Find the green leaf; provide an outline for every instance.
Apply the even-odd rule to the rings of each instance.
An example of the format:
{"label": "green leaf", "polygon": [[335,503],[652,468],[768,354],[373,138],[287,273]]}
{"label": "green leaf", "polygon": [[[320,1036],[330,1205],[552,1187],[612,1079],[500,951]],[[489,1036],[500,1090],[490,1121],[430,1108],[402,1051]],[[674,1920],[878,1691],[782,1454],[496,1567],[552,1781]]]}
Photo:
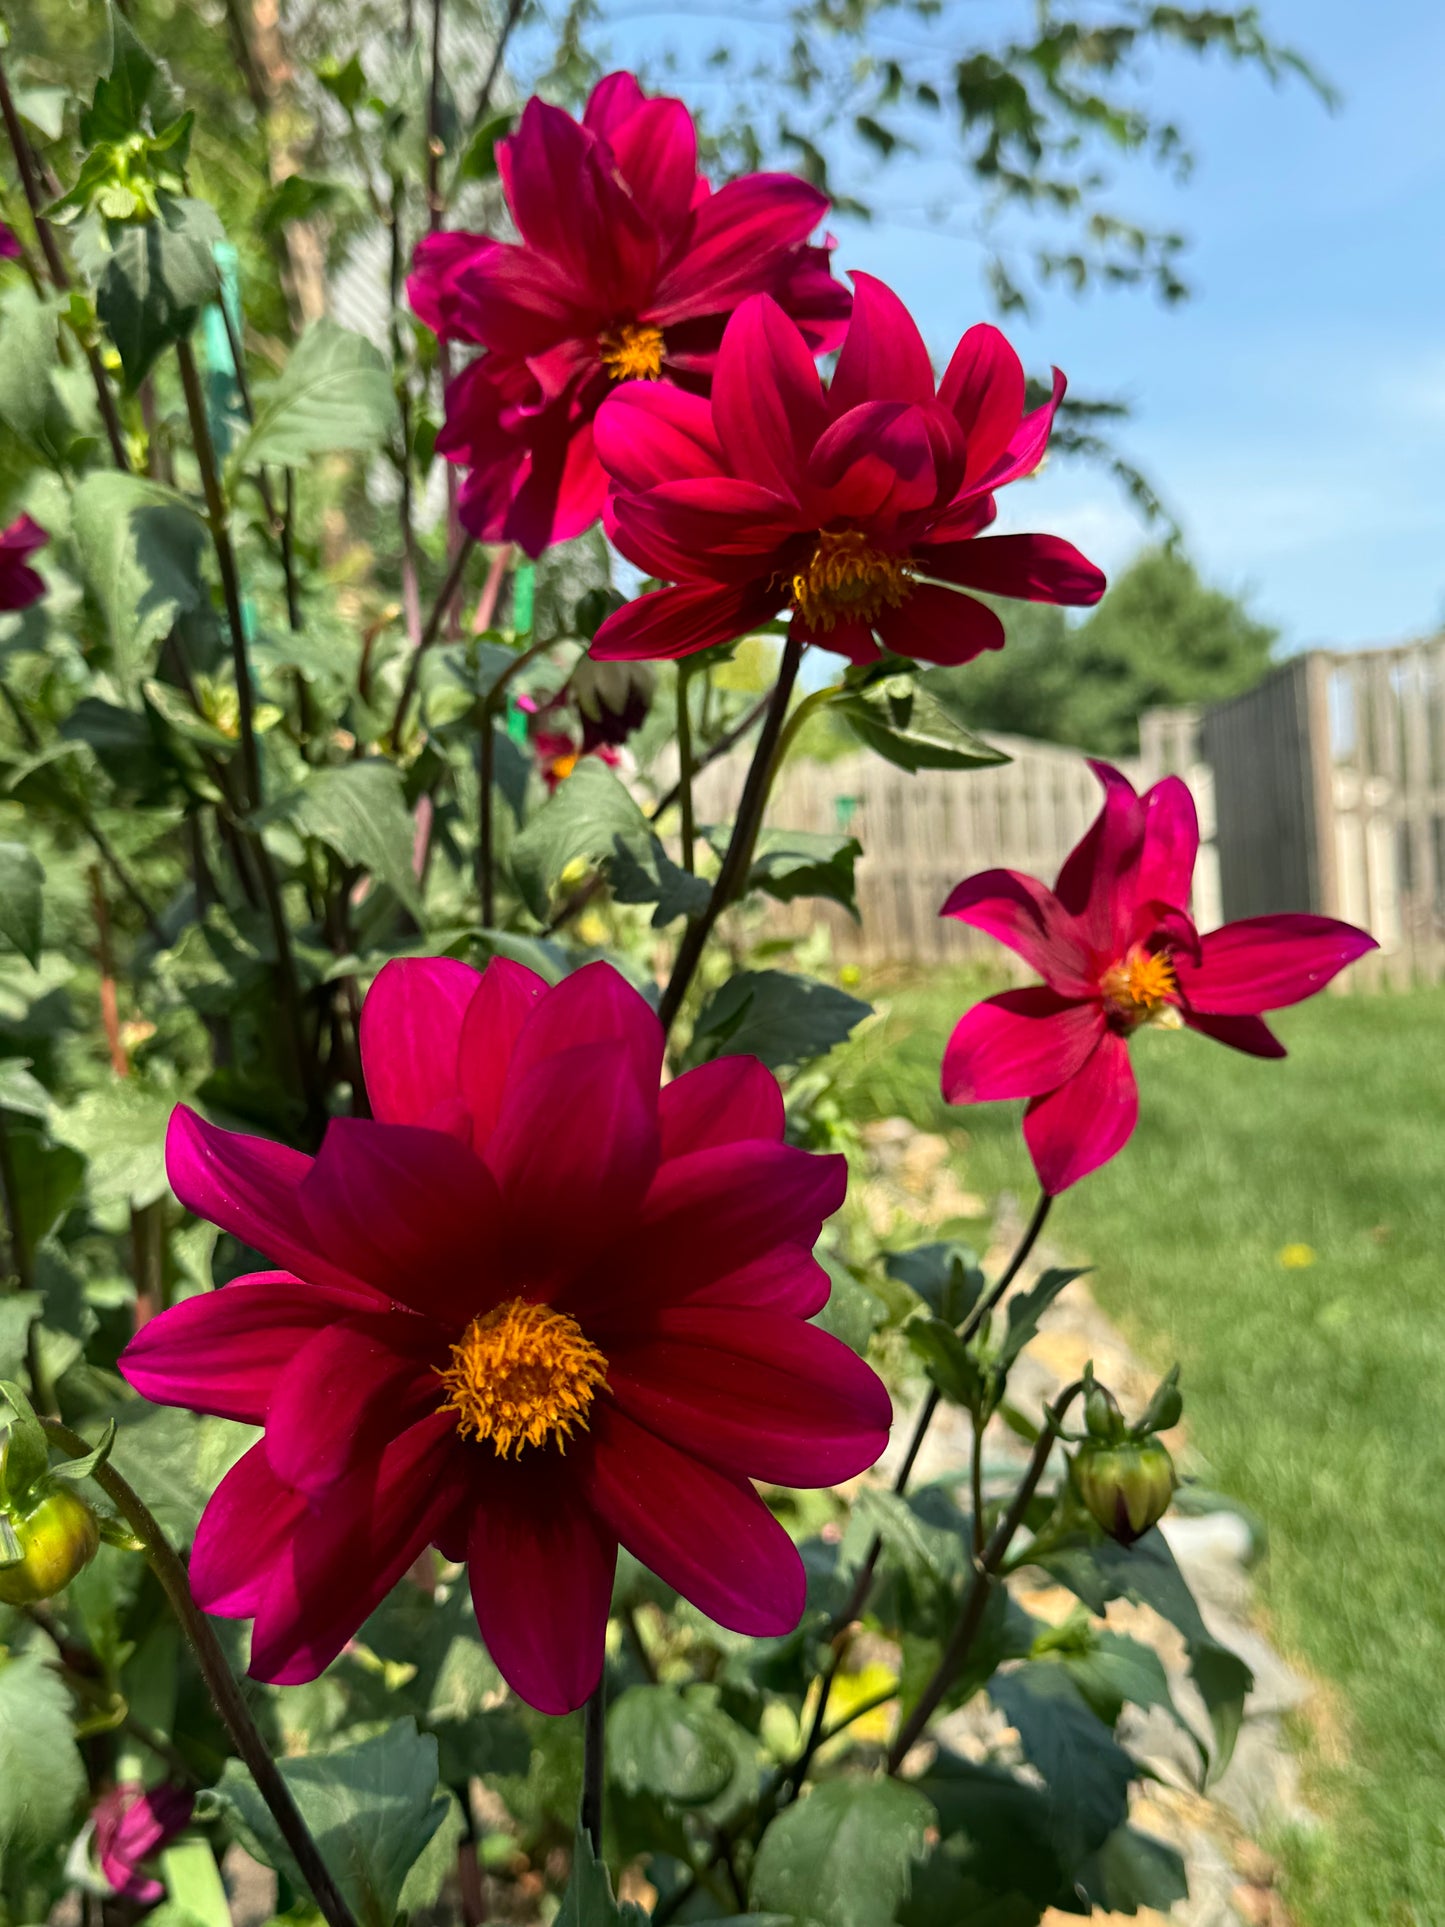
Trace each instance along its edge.
{"label": "green leaf", "polygon": [[333,59],[319,63],[314,71],[316,79],[338,102],[348,114],[352,114],[365,98],[368,90],[368,83],[358,55],[354,52],[343,64]]}
{"label": "green leaf", "polygon": [[[1108,1630],[1096,1631],[1091,1627],[1086,1641],[1076,1650],[1062,1650],[1050,1656],[1063,1666],[1097,1717],[1114,1728],[1126,1703],[1144,1709],[1161,1706],[1179,1721],[1164,1664],[1155,1650],[1126,1636]],[[1186,1732],[1191,1730],[1180,1720]]]}
{"label": "green leaf", "polygon": [[57,305],[39,298],[23,281],[7,292],[0,315],[5,351],[0,360],[0,421],[31,447],[42,445],[47,418],[52,402],[51,376],[58,363]]}
{"label": "green leaf", "polygon": [[0,1394],[13,1417],[6,1423],[5,1494],[12,1501],[22,1500],[37,1480],[45,1474],[50,1459],[47,1437],[26,1394],[15,1381],[0,1380]]}
{"label": "green leaf", "polygon": [[98,80],[91,105],[81,116],[79,126],[81,140],[87,147],[102,143],[122,143],[131,135],[148,131],[147,112],[155,102],[164,110],[171,94],[159,63],[139,39],[116,3],[109,6],[110,52],[107,73]]}
{"label": "green leaf", "polygon": [[203,308],[217,296],[219,285],[213,250],[226,237],[214,210],[202,201],[162,197],[160,213],[154,219],[121,223],[111,233],[111,249],[97,288],[95,307],[119,354],[128,387],[133,393],[165,349],[190,334]]}
{"label": "green leaf", "polygon": [[[391,1927],[407,1875],[448,1814],[449,1797],[437,1788],[437,1750],[434,1738],[420,1735],[409,1718],[358,1744],[328,1754],[283,1758],[277,1764],[327,1866],[362,1927]],[[304,1894],[306,1885],[249,1773],[237,1760],[229,1760],[214,1793],[231,1812],[250,1850]]]}
{"label": "green leaf", "polygon": [[0,934],[34,966],[38,966],[42,943],[42,901],[44,870],[34,853],[24,844],[0,841]]}
{"label": "green leaf", "polygon": [[608,1710],[606,1745],[608,1772],[629,1795],[644,1791],[687,1807],[704,1804],[722,1792],[732,1778],[735,1764],[725,1717],[704,1702],[689,1699],[666,1685],[639,1685],[626,1690]]}
{"label": "green leaf", "polygon": [[86,1792],[86,1776],[72,1732],[70,1697],[64,1684],[36,1650],[8,1659],[0,1648],[0,1903],[21,1902],[12,1918],[41,1919],[45,1914],[26,1911],[21,1900],[26,1877],[35,1878],[44,1863],[58,1862],[74,1834],[78,1807]]}
{"label": "green leaf", "polygon": [[864,852],[856,838],[823,833],[766,829],[761,835],[746,887],[761,891],[785,903],[801,897],[821,897],[838,903],[857,919],[855,865]]}
{"label": "green leaf", "polygon": [[830,985],[780,970],[744,971],[730,978],[707,1002],[698,1019],[687,1056],[695,1064],[733,1053],[755,1055],[773,1070],[821,1057],[846,1038],[871,1010],[871,1006]]}
{"label": "green leaf", "polygon": [[609,882],[614,898],[621,903],[655,903],[652,927],[661,928],[678,917],[696,915],[706,906],[711,890],[706,880],[686,871],[671,858],[658,838],[646,831],[630,837],[617,839],[607,865]]}
{"label": "green leaf", "polygon": [[958,723],[941,702],[921,684],[897,677],[876,690],[851,692],[829,707],[839,714],[859,741],[897,767],[913,774],[922,769],[960,770],[1000,765],[1011,760]]}
{"label": "green leaf", "polygon": [[165,1139],[174,1100],[172,1096],[147,1086],[140,1078],[111,1079],[83,1094],[72,1107],[57,1113],[52,1127],[56,1138],[84,1153],[89,1163],[89,1194],[98,1205],[119,1201],[139,1210],[169,1193],[165,1167]]}
{"label": "green leaf", "polygon": [[1151,1607],[1183,1634],[1194,1681],[1208,1709],[1215,1738],[1214,1774],[1222,1773],[1232,1753],[1243,1716],[1244,1702],[1254,1678],[1245,1662],[1213,1638],[1161,1532],[1155,1527],[1128,1549],[1101,1535],[1091,1543],[1066,1547],[1045,1555],[1037,1562],[1079,1597],[1092,1611],[1101,1615],[1110,1600],[1120,1597]]}
{"label": "green leaf", "polygon": [[160,1856],[160,1871],[167,1893],[167,1912],[174,1910],[189,1927],[232,1927],[232,1920],[226,1892],[214,1852],[208,1841],[193,1836],[181,1839],[164,1849]]}
{"label": "green leaf", "polygon": [[1024,1754],[1044,1779],[1048,1803],[1050,1836],[1061,1861],[1069,1867],[1098,1849],[1111,1832],[1128,1818],[1128,1788],[1138,1769],[1062,1668],[1045,1662],[1026,1662],[1015,1670],[996,1675],[988,1684],[989,1696],[1017,1731]]}
{"label": "green leaf", "polygon": [[69,89],[62,85],[14,85],[13,90],[17,113],[48,141],[59,140],[64,130],[65,111],[72,97]]}
{"label": "green leaf", "polygon": [[173,629],[180,616],[209,607],[209,594],[200,565],[209,538],[202,522],[180,495],[146,478],[97,470],[82,480],[73,497],[73,529],[82,572],[98,603],[109,636],[120,681],[128,687],[148,668],[151,649]]}
{"label": "green leaf", "polygon": [[885,1778],[881,1781],[829,1781],[777,1817],[768,1827],[759,1845],[749,1885],[749,1900],[759,1911],[780,1913],[793,1922],[819,1923],[821,1927],[890,1927],[909,1890],[911,1864],[920,1853],[933,1816],[928,1800],[915,1789]]}
{"label": "green leaf", "polygon": [[579,1826],[575,1838],[571,1876],[553,1927],[645,1927],[648,1917],[642,1908],[633,1903],[620,1903],[615,1899],[606,1866],[596,1858],[589,1839]]}
{"label": "green leaf", "polygon": [[421,900],[413,865],[414,827],[407,811],[401,774],[393,764],[372,760],[319,769],[310,775],[304,785],[262,811],[259,821],[286,820],[302,835],[321,841],[347,863],[358,866],[389,887],[415,918],[421,918]]}
{"label": "green leaf", "polygon": [[41,1293],[34,1291],[7,1291],[0,1294],[0,1377],[13,1377],[26,1368],[29,1329],[42,1310],[44,1300]]}
{"label": "green leaf", "polygon": [[378,350],[365,338],[324,319],[315,323],[297,345],[280,377],[258,392],[254,423],[233,458],[238,469],[253,469],[266,463],[299,468],[319,453],[345,449],[367,451],[382,445],[396,424],[396,402],[389,368]]}
{"label": "green leaf", "polygon": [[9,1129],[7,1136],[17,1195],[21,1230],[27,1249],[33,1251],[53,1230],[80,1193],[85,1177],[85,1160],[71,1147],[49,1143],[36,1131],[23,1127]]}
{"label": "green leaf", "polygon": [[356,190],[348,183],[336,180],[309,178],[299,174],[285,176],[264,204],[259,223],[261,233],[275,237],[289,222],[314,220],[319,216],[352,206],[357,200]]}
{"label": "green leaf", "polygon": [[[549,915],[554,890],[571,864],[601,865],[612,858],[619,845],[637,861],[654,840],[644,815],[621,782],[599,758],[584,757],[548,801],[533,816],[511,847],[512,870],[527,907],[542,921]],[[651,901],[647,896],[631,896],[627,901]]]}
{"label": "green leaf", "polygon": [[973,1250],[954,1241],[938,1241],[886,1256],[884,1263],[887,1274],[905,1284],[927,1304],[937,1317],[953,1327],[961,1323],[981,1297],[985,1281]]}
{"label": "green leaf", "polygon": [[458,167],[458,181],[477,181],[493,179],[497,173],[496,145],[510,133],[517,117],[515,109],[507,109],[492,114],[476,129],[461,157]]}
{"label": "green leaf", "polygon": [[810,1321],[837,1338],[861,1356],[866,1354],[873,1333],[887,1316],[887,1310],[878,1296],[853,1271],[833,1257],[819,1254],[831,1281],[831,1289],[827,1302]]}
{"label": "green leaf", "polygon": [[984,1399],[984,1385],[977,1365],[951,1323],[941,1318],[912,1318],[905,1327],[905,1335],[912,1349],[923,1361],[929,1378],[946,1400],[975,1411]]}
{"label": "green leaf", "polygon": [[42,1121],[48,1117],[51,1105],[49,1094],[32,1073],[29,1059],[0,1058],[0,1108],[14,1112],[19,1115]]}
{"label": "green leaf", "polygon": [[[939,1898],[952,1907],[909,1906],[900,1917],[911,1927],[954,1927],[955,1922],[994,1918],[959,1902],[975,1900],[980,1891],[988,1896],[1016,1896],[1035,1905],[1036,1913],[1017,1916],[1026,1922],[1059,1897],[1065,1878],[1051,1835],[1048,1796],[1042,1789],[1024,1783],[1004,1767],[980,1765],[942,1750],[917,1786],[931,1801],[948,1853],[929,1865],[942,1861]],[[920,1903],[935,1883],[919,1879]],[[997,1917],[1012,1924],[1016,1914],[1006,1911]],[[958,1881],[969,1883],[960,1894]]]}
{"label": "green leaf", "polygon": [[1115,1830],[1092,1857],[1074,1872],[1074,1884],[1081,1899],[1110,1916],[1134,1915],[1143,1907],[1163,1916],[1171,1915],[1174,1904],[1190,1897],[1185,1863],[1175,1848],[1127,1824]]}
{"label": "green leaf", "polygon": [[1086,1268],[1050,1268],[1041,1274],[1033,1286],[1009,1299],[1007,1307],[1007,1324],[995,1363],[1000,1372],[1005,1372],[1035,1335],[1044,1312],[1071,1282],[1084,1274]]}

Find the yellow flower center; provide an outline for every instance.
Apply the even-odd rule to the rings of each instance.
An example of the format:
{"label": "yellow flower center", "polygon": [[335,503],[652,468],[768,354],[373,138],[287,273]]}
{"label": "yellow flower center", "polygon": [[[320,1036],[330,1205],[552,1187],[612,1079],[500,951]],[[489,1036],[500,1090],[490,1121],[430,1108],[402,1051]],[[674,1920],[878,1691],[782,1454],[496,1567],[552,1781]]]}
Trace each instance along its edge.
{"label": "yellow flower center", "polygon": [[571,775],[579,760],[579,754],[575,752],[568,752],[554,759],[550,765],[550,774],[559,783]]}
{"label": "yellow flower center", "polygon": [[616,328],[604,332],[599,338],[600,357],[607,374],[615,381],[660,379],[662,371],[664,348],[663,330],[650,324],[624,323]]}
{"label": "yellow flower center", "polygon": [[907,559],[890,554],[871,544],[861,529],[840,531],[822,531],[806,567],[791,577],[792,605],[810,627],[830,633],[839,621],[871,623],[886,607],[898,608],[912,591]]}
{"label": "yellow flower center", "polygon": [[514,1298],[473,1320],[452,1350],[452,1364],[437,1372],[448,1395],[439,1410],[454,1410],[459,1433],[491,1442],[498,1456],[519,1455],[525,1445],[537,1446],[554,1439],[562,1452],[575,1428],[587,1429],[586,1415],[597,1389],[606,1385],[606,1358],[585,1336],[575,1319],[546,1305]]}
{"label": "yellow flower center", "polygon": [[1177,992],[1177,976],[1167,951],[1151,953],[1136,945],[1125,958],[1106,969],[1099,979],[1101,993],[1118,1017],[1131,1026],[1147,1022],[1156,1022],[1166,1026],[1178,1015],[1170,1000]]}

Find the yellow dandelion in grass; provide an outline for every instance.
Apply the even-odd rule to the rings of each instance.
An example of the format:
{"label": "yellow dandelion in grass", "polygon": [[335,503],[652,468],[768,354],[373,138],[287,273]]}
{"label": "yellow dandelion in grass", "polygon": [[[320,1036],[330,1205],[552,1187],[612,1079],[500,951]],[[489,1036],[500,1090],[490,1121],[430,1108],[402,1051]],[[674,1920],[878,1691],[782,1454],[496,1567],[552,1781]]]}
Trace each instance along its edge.
{"label": "yellow dandelion in grass", "polygon": [[1301,1269],[1310,1267],[1316,1262],[1317,1253],[1308,1243],[1296,1242],[1285,1245],[1277,1254],[1279,1264],[1286,1269]]}

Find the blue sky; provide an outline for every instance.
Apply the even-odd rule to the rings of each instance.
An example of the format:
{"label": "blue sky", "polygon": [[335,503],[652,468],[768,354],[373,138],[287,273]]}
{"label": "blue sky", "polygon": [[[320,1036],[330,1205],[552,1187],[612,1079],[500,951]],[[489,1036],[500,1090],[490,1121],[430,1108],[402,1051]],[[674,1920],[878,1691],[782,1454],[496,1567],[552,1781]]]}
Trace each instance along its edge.
{"label": "blue sky", "polygon": [[[1281,628],[1283,647],[1361,645],[1419,635],[1445,622],[1445,126],[1439,77],[1445,70],[1445,12],[1425,0],[1264,0],[1265,25],[1306,52],[1344,97],[1332,116],[1301,83],[1274,89],[1261,77],[1212,60],[1158,59],[1147,77],[1151,104],[1179,122],[1198,154],[1192,179],[1181,187],[1141,162],[1115,167],[1116,202],[1192,237],[1185,260],[1195,299],[1171,310],[1141,292],[1039,295],[1031,319],[1006,325],[1031,369],[1057,361],[1081,393],[1127,395],[1137,410],[1120,441],[1166,495],[1199,565]],[[839,265],[878,272],[909,301],[941,366],[963,326],[985,313],[979,240],[922,231],[918,209],[947,195],[959,174],[925,157],[893,162],[876,189],[900,219],[835,223]],[[1069,535],[1106,568],[1117,569],[1146,537],[1134,511],[1104,474],[1058,461],[1002,504],[999,528],[1050,528]],[[718,95],[696,55],[732,30],[750,53],[766,44],[753,27],[729,30],[727,9],[687,11],[651,9],[609,27],[615,54],[631,63],[652,59],[669,39],[680,48],[678,90],[706,108]],[[1022,21],[1026,0],[954,0],[950,40],[964,19]],[[911,21],[897,36],[916,48],[937,30]]]}

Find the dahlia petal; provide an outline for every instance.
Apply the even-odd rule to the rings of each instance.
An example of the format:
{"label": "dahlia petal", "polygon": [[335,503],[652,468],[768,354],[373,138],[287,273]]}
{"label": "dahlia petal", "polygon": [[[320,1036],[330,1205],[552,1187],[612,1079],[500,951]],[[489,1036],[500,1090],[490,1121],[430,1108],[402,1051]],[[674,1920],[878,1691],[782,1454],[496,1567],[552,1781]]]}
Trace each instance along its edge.
{"label": "dahlia petal", "polygon": [[1092,1054],[1077,1073],[1055,1091],[1030,1101],[1024,1116],[1024,1136],[1043,1190],[1053,1197],[1111,1159],[1126,1144],[1137,1123],[1137,1088],[1124,1037],[1106,1029]]}
{"label": "dahlia petal", "polygon": [[305,1505],[284,1551],[270,1566],[265,1593],[256,1607],[249,1670],[251,1676],[274,1684],[304,1684],[326,1668],[428,1545],[445,1530],[467,1496],[463,1456],[451,1417],[437,1413],[410,1427],[387,1446],[381,1455],[329,1489],[321,1505]]}
{"label": "dahlia petal", "polygon": [[485,1165],[451,1135],[414,1126],[336,1117],[331,1121],[320,1151],[300,1190],[300,1202],[315,1238],[388,1298],[446,1326],[462,1325],[502,1294],[493,1288],[502,1211],[497,1189]]}
{"label": "dahlia petal", "polygon": [[713,425],[711,408],[706,400],[665,382],[628,382],[617,387],[603,404],[594,422],[594,437],[599,458],[614,480],[631,489],[646,489],[660,482],[722,473],[722,453]]}
{"label": "dahlia petal", "polygon": [[159,1313],[135,1334],[120,1357],[118,1370],[136,1391],[155,1404],[174,1405],[251,1424],[263,1424],[276,1377],[309,1339],[335,1321],[358,1311],[357,1297],[308,1285],[286,1272],[247,1274],[216,1290],[192,1296]]}
{"label": "dahlia petal", "polygon": [[266,1416],[265,1448],[271,1468],[288,1487],[317,1498],[366,1460],[374,1460],[391,1440],[444,1403],[433,1364],[446,1361],[447,1347],[437,1327],[425,1320],[393,1313],[335,1323],[302,1342],[277,1377]]}
{"label": "dahlia petal", "polygon": [[649,526],[680,550],[746,558],[756,574],[758,558],[766,558],[800,528],[799,510],[789,499],[757,480],[725,476],[700,476],[656,484],[641,494],[625,498],[616,505],[621,527],[646,533]]}
{"label": "dahlia petal", "polygon": [[372,1115],[381,1122],[427,1125],[440,1107],[453,1107],[459,1094],[458,1061],[464,1018],[483,981],[477,971],[456,959],[440,958],[388,961],[377,975],[363,1003],[360,1025],[360,1050]]}
{"label": "dahlia petal", "polygon": [[1094,989],[1090,954],[1075,923],[1054,894],[1036,879],[1019,872],[999,869],[983,872],[962,881],[948,896],[940,912],[998,939],[1036,970],[1055,992],[1070,998],[1089,997]]}
{"label": "dahlia petal", "polygon": [[604,158],[597,137],[564,112],[534,97],[527,101],[516,132],[498,146],[498,161],[512,214],[526,243],[544,257],[549,257],[565,272],[582,297],[596,305],[600,315],[638,310],[650,292],[657,265],[657,241],[648,223]]}
{"label": "dahlia petal", "polygon": [[582,117],[582,125],[610,143],[614,134],[645,103],[646,98],[634,74],[625,70],[617,70],[599,79],[589,95]]}
{"label": "dahlia petal", "polygon": [[859,621],[835,622],[831,628],[810,625],[796,611],[791,618],[790,627],[795,637],[806,646],[810,644],[842,656],[856,665],[863,666],[881,659],[882,654],[870,625]]}
{"label": "dahlia petal", "polygon": [[854,271],[852,314],[829,390],[829,405],[835,416],[868,401],[933,402],[935,394],[934,374],[926,346],[908,309],[893,290],[870,274]]}
{"label": "dahlia petal", "polygon": [[543,353],[574,334],[596,329],[595,305],[559,264],[530,249],[476,235],[463,237],[472,244],[467,258],[449,236],[436,235],[419,242],[414,271],[407,284],[410,301],[427,324],[445,338],[474,342],[498,354],[523,357]]}
{"label": "dahlia petal", "polygon": [[0,559],[4,562],[22,562],[49,543],[50,535],[27,513],[22,513],[0,532]]}
{"label": "dahlia petal", "polygon": [[285,1557],[293,1536],[308,1513],[306,1501],[275,1478],[262,1441],[252,1446],[221,1480],[201,1516],[189,1558],[189,1581],[198,1605],[209,1614],[246,1618],[256,1611],[269,1586],[273,1569]]}
{"label": "dahlia petal", "polygon": [[[810,1244],[783,1243],[747,1264],[704,1282],[671,1279],[672,1287],[659,1302],[674,1306],[700,1306],[761,1307],[805,1318],[814,1317],[828,1302],[832,1288],[831,1276],[814,1255]],[[604,1325],[609,1314],[605,1308],[600,1319]]]}
{"label": "dahlia petal", "polygon": [[916,404],[888,400],[864,401],[837,419],[817,438],[807,462],[805,498],[809,513],[820,526],[840,517],[882,521],[930,507],[940,492],[935,458],[936,444],[926,412]]}
{"label": "dahlia petal", "polygon": [[166,1146],[167,1175],[178,1199],[186,1207],[314,1285],[332,1287],[363,1303],[375,1303],[375,1295],[369,1286],[320,1249],[300,1203],[299,1187],[313,1166],[311,1158],[272,1141],[221,1130],[185,1106],[178,1106],[170,1118]]}
{"label": "dahlia petal", "polygon": [[679,1301],[754,1263],[782,1243],[813,1248],[825,1220],[841,1206],[847,1185],[846,1160],[839,1155],[821,1155],[788,1145],[749,1140],[678,1156],[660,1166],[642,1207],[615,1251],[604,1251],[572,1290],[581,1305]]}
{"label": "dahlia petal", "polygon": [[969,662],[983,652],[1003,647],[1006,639],[1003,624],[995,612],[973,598],[955,590],[924,584],[915,586],[900,607],[884,610],[876,620],[875,627],[890,651],[931,663],[953,665]]}
{"label": "dahlia petal", "polygon": [[719,1058],[683,1073],[661,1090],[659,1101],[662,1159],[754,1138],[781,1143],[786,1123],[782,1094],[775,1076],[756,1058],[740,1055]]}
{"label": "dahlia petal", "polygon": [[794,502],[801,483],[805,457],[827,424],[828,410],[812,353],[797,326],[771,296],[758,294],[744,302],[728,323],[717,360],[712,389],[713,422],[732,472]]}
{"label": "dahlia petal", "polygon": [[697,314],[725,314],[746,297],[771,286],[778,271],[823,218],[829,205],[825,196],[804,181],[786,174],[758,173],[736,178],[695,204],[691,245],[665,271],[647,309],[648,319],[664,327]]}
{"label": "dahlia petal", "polygon": [[1070,543],[1051,535],[1012,535],[943,543],[928,542],[917,549],[920,565],[927,573],[989,594],[1065,606],[1088,606],[1100,600],[1106,585],[1105,576]]}
{"label": "dahlia petal", "polygon": [[977,1004],[960,1019],[947,1044],[942,1064],[941,1087],[945,1101],[955,1104],[1034,1097],[1051,1092],[1077,1073],[1094,1049],[1106,1024],[1099,1002],[1070,1000],[1043,986],[1007,991]]}
{"label": "dahlia petal", "polygon": [[1090,758],[1089,766],[1105,789],[1105,800],[1099,815],[1063,863],[1054,890],[1065,910],[1078,919],[1082,936],[1100,956],[1121,957],[1131,935],[1137,896],[1137,874],[1145,837],[1145,804],[1124,774],[1102,762]]}
{"label": "dahlia petal", "polygon": [[963,335],[939,385],[938,397],[953,413],[965,437],[968,450],[966,476],[970,485],[1000,462],[1023,417],[1027,384],[1019,357],[1000,330],[989,324],[976,324]]}
{"label": "dahlia petal", "polygon": [[803,1566],[793,1541],[747,1482],[726,1475],[657,1437],[610,1404],[594,1409],[593,1446],[581,1474],[587,1493],[620,1542],[651,1570],[721,1626],[746,1635],[776,1636],[793,1630],[801,1616],[807,1591]]}
{"label": "dahlia petal", "polygon": [[661,1023],[652,1005],[613,965],[600,961],[586,965],[547,989],[531,1004],[517,1038],[509,1076],[519,1078],[550,1057],[581,1045],[617,1041],[625,1046],[627,1061],[640,1092],[654,1105],[659,1088],[665,1041]]}
{"label": "dahlia petal", "polygon": [[629,1225],[651,1183],[658,1161],[656,1097],[642,1093],[625,1041],[615,1038],[559,1051],[510,1076],[487,1159],[505,1202],[509,1226],[508,1267],[510,1275],[542,1288],[574,1272],[590,1252],[604,1248]]}
{"label": "dahlia petal", "polygon": [[997,519],[997,503],[993,495],[969,495],[952,504],[940,515],[932,519],[927,533],[925,550],[940,547],[947,543],[970,541]]}
{"label": "dahlia petal", "polygon": [[559,1463],[528,1457],[489,1468],[470,1527],[467,1552],[472,1599],[479,1629],[494,1663],[517,1695],[541,1712],[558,1715],[574,1710],[587,1699],[601,1679],[618,1541],[579,1491],[578,1464],[589,1454],[585,1446]]}
{"label": "dahlia petal", "polygon": [[767,623],[783,606],[783,597],[765,584],[666,588],[636,599],[608,617],[595,636],[590,653],[595,660],[677,659],[718,643],[731,641]]}
{"label": "dahlia petal", "polygon": [[618,1408],[659,1437],[731,1474],[796,1486],[832,1485],[868,1469],[886,1446],[893,1412],[888,1394],[872,1369],[845,1345],[817,1327],[775,1310],[690,1307],[661,1312],[641,1342],[609,1352],[608,1386]]}
{"label": "dahlia petal", "polygon": [[1013,481],[1034,474],[1044,459],[1056,412],[1066,390],[1066,380],[1061,371],[1055,368],[1050,400],[1023,418],[1000,459],[983,473],[977,476],[970,465],[968,487],[978,491],[994,491]]}
{"label": "dahlia petal", "polygon": [[1186,1025],[1191,1029],[1242,1052],[1263,1058],[1278,1059],[1288,1055],[1285,1047],[1260,1016],[1245,1014],[1223,1016],[1184,1010],[1182,1014]]}
{"label": "dahlia petal", "polygon": [[1134,888],[1141,903],[1154,901],[1184,910],[1190,902],[1193,873],[1199,845],[1199,828],[1195,803],[1187,785],[1178,776],[1168,776],[1144,793],[1144,839]]}
{"label": "dahlia petal", "polygon": [[607,476],[596,456],[591,421],[578,419],[571,400],[566,396],[533,418],[529,434],[529,462],[518,483],[503,524],[503,534],[535,559],[548,547],[581,534],[600,518],[607,491]]}
{"label": "dahlia petal", "polygon": [[607,139],[619,171],[639,208],[667,247],[674,245],[688,220],[697,173],[697,135],[691,115],[681,100],[662,97],[641,100],[630,114],[616,123]]}
{"label": "dahlia petal", "polygon": [[1189,1010],[1209,1015],[1248,1015],[1283,1008],[1318,993],[1344,968],[1378,946],[1375,939],[1351,925],[1329,918],[1304,914],[1286,913],[1237,921],[1203,936],[1198,965],[1183,957],[1175,959],[1180,989]]}
{"label": "dahlia petal", "polygon": [[509,959],[497,957],[488,963],[465,1015],[458,1044],[458,1078],[460,1093],[471,1117],[472,1145],[479,1155],[486,1149],[500,1110],[506,1079],[522,1029],[549,988],[542,977]]}
{"label": "dahlia petal", "polygon": [[833,276],[831,258],[834,242],[829,236],[822,245],[801,247],[788,257],[767,289],[797,324],[815,357],[839,349],[844,340],[853,300],[847,288]]}

